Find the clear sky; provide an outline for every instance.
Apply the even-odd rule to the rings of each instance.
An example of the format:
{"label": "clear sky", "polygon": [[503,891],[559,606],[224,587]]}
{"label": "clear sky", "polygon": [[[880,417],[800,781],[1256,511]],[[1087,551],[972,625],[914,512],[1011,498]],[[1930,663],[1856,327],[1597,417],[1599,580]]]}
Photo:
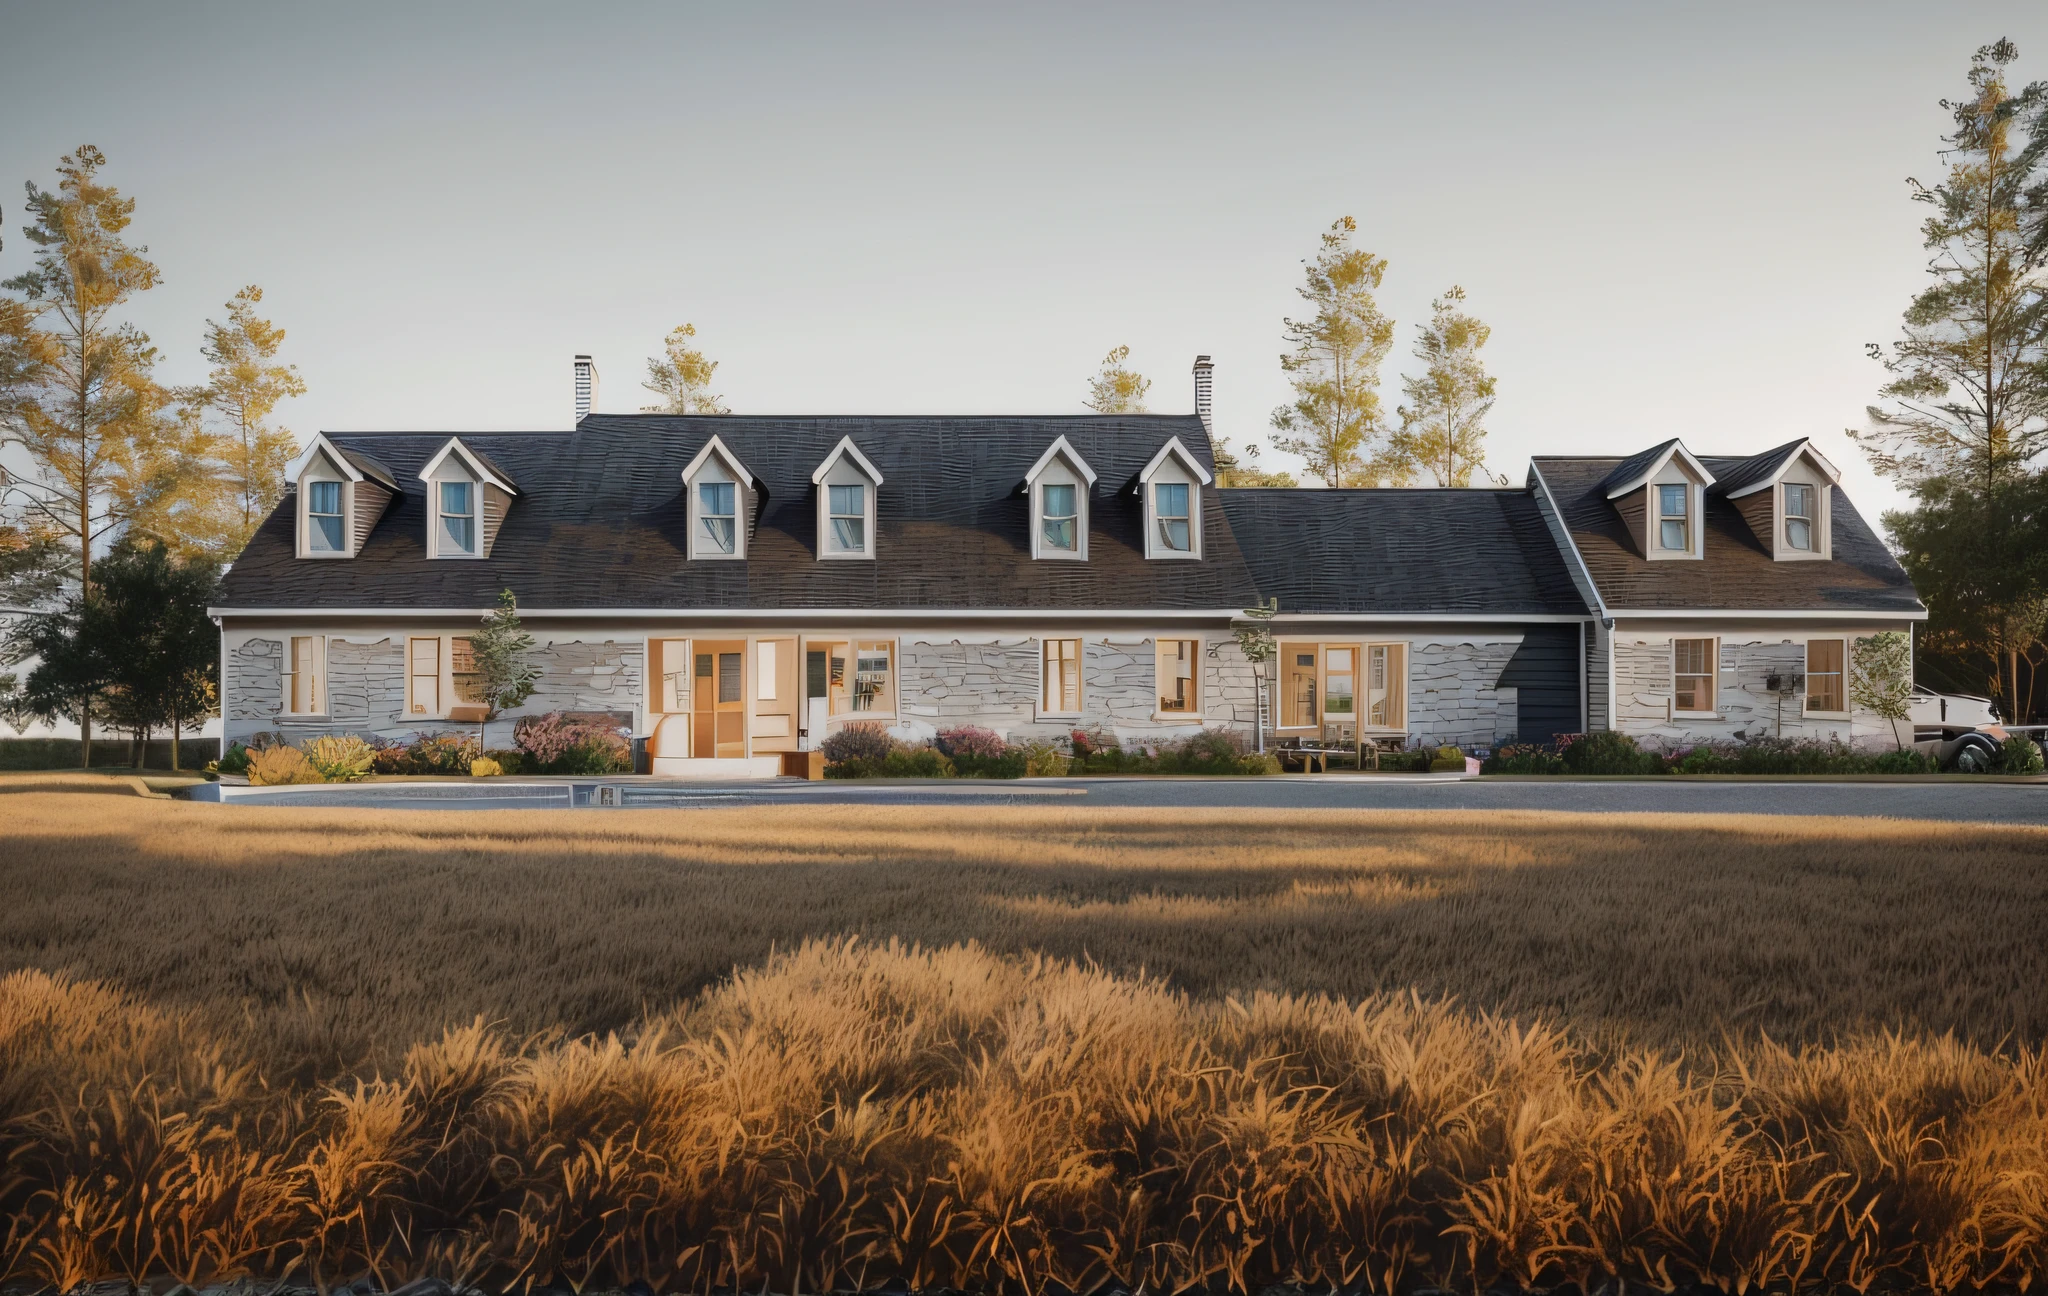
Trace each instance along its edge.
{"label": "clear sky", "polygon": [[1896,503],[1845,439],[1881,377],[1862,344],[1891,338],[1924,265],[1905,177],[1936,172],[1935,144],[1975,47],[2007,35],[2021,45],[2020,79],[2048,77],[2048,4],[1643,5],[427,5],[43,4],[0,5],[0,170],[8,209],[0,274],[24,267],[20,182],[53,184],[56,159],[84,141],[108,154],[107,178],[141,201],[134,229],[166,274],[133,315],[165,353],[164,378],[197,380],[200,324],[245,283],[259,283],[311,391],[283,411],[293,430],[566,427],[574,352],[597,357],[602,410],[638,409],[646,360],[672,325],[694,321],[732,408],[746,413],[1081,413],[1086,380],[1107,348],[1127,342],[1160,411],[1189,411],[1193,355],[1215,356],[1219,431],[1239,443],[1268,440],[1270,411],[1288,395],[1277,361],[1304,259],[1334,217],[1356,216],[1360,244],[1391,260],[1381,304],[1401,323],[1387,399],[1431,297],[1456,282],[1495,331],[1486,356],[1499,381],[1489,459],[1518,482],[1530,453],[1624,453],[1675,434],[1699,452],[1740,452],[1812,435],[1869,513]]}

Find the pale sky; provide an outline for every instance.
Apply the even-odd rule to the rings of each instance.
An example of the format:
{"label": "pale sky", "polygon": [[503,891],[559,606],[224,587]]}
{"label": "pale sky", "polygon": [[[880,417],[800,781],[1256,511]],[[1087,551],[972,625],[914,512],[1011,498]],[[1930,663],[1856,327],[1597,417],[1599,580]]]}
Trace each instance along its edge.
{"label": "pale sky", "polygon": [[1626,453],[1675,434],[1702,453],[1745,452],[1812,435],[1868,515],[1897,504],[1845,438],[1881,381],[1862,344],[1892,338],[1925,264],[1905,177],[1936,174],[1935,145],[1974,48],[2006,35],[2020,43],[2020,80],[2048,77],[2048,4],[1603,6],[1138,5],[56,5],[0,2],[0,193],[7,205],[0,276],[24,269],[20,183],[54,184],[58,156],[84,141],[100,146],[166,279],[132,314],[163,351],[166,381],[198,380],[200,327],[242,284],[258,283],[311,390],[281,417],[294,431],[567,427],[573,353],[597,357],[602,410],[638,409],[646,361],[671,326],[691,320],[737,413],[1076,413],[1102,353],[1128,343],[1158,412],[1190,411],[1192,357],[1214,355],[1219,433],[1264,444],[1287,387],[1277,361],[1304,259],[1336,216],[1356,216],[1360,244],[1391,261],[1381,303],[1401,327],[1383,387],[1389,406],[1430,298],[1456,282],[1495,331],[1485,357],[1500,382],[1488,457],[1519,483],[1530,453]]}

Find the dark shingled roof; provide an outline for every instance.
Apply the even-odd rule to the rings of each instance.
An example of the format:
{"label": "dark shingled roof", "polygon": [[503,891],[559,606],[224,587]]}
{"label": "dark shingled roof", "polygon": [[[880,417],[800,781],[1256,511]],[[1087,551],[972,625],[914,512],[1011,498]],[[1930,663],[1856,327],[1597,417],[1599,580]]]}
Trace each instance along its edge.
{"label": "dark shingled roof", "polygon": [[336,448],[351,465],[366,476],[394,490],[400,489],[390,468],[381,461],[363,452],[349,449],[337,445]]}
{"label": "dark shingled roof", "polygon": [[[1774,561],[1743,519],[1735,504],[1717,491],[1707,493],[1703,560],[1646,560],[1635,550],[1615,505],[1605,496],[1620,462],[1610,457],[1536,457],[1531,461],[1553,493],[1564,522],[1604,603],[1615,610],[1663,610],[1676,609],[1868,611],[1897,614],[1923,610],[1908,577],[1839,489],[1831,504],[1832,554],[1830,561]],[[1699,456],[1702,463],[1717,477],[1744,469],[1750,458]]]}
{"label": "dark shingled roof", "polygon": [[1529,492],[1517,490],[1415,489],[1233,489],[1222,492],[1223,506],[1263,597],[1278,597],[1282,613],[1470,614],[1509,617],[1518,614],[1588,615]]}
{"label": "dark shingled roof", "polygon": [[[226,607],[481,608],[508,586],[531,608],[767,609],[776,608],[1228,610],[1253,605],[1257,592],[1212,488],[1204,489],[1202,561],[1146,561],[1140,500],[1110,485],[1129,481],[1174,435],[1211,472],[1211,450],[1201,422],[1193,416],[770,418],[735,416],[593,415],[571,432],[462,434],[461,440],[523,483],[487,560],[434,561],[425,557],[425,498],[416,475],[449,433],[328,434],[345,454],[376,452],[405,484],[354,560],[295,560],[289,502],[274,511],[226,576],[221,602]],[[765,492],[746,561],[686,561],[681,470],[715,433],[756,476]],[[1092,500],[1088,562],[1034,562],[1028,554],[1028,503],[1018,488],[1032,463],[1062,434],[1101,477]],[[813,469],[848,435],[886,478],[879,497],[876,561],[817,561]]]}
{"label": "dark shingled roof", "polygon": [[1626,485],[1649,470],[1665,451],[1678,443],[1679,438],[1672,438],[1620,460],[1607,477],[1599,483],[1602,491],[1610,491]]}
{"label": "dark shingled roof", "polygon": [[1711,491],[1723,495],[1731,495],[1744,488],[1769,479],[1797,452],[1807,444],[1806,438],[1801,438],[1735,463],[1725,474],[1716,470],[1716,481]]}

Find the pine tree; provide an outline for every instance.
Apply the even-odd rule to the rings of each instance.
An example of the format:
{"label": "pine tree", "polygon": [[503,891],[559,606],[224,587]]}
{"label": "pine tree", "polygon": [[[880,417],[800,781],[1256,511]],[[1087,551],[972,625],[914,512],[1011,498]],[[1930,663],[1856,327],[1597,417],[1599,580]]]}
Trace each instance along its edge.
{"label": "pine tree", "polygon": [[665,341],[665,356],[648,360],[649,381],[642,386],[664,398],[661,403],[644,407],[644,412],[680,415],[697,414],[721,415],[730,413],[719,395],[710,393],[708,389],[719,362],[712,361],[690,344],[697,334],[693,324],[685,323],[672,330]]}
{"label": "pine tree", "polygon": [[471,636],[470,642],[480,697],[488,710],[479,730],[479,749],[484,741],[483,725],[503,710],[518,706],[530,697],[542,672],[529,658],[536,641],[524,628],[517,614],[516,598],[510,589],[501,590],[498,607],[484,618],[482,630]]}
{"label": "pine tree", "polygon": [[1338,219],[1322,237],[1320,254],[1309,263],[1300,296],[1316,309],[1307,321],[1284,320],[1284,336],[1295,348],[1280,358],[1294,388],[1295,400],[1272,414],[1276,447],[1303,456],[1309,472],[1331,487],[1370,484],[1384,476],[1369,460],[1385,433],[1379,395],[1379,369],[1392,346],[1395,323],[1378,309],[1374,294],[1382,282],[1388,262],[1350,244],[1357,225],[1349,215]]}
{"label": "pine tree", "polygon": [[1141,414],[1146,412],[1144,401],[1152,382],[1127,366],[1130,348],[1121,344],[1107,353],[1097,374],[1090,379],[1090,396],[1083,404],[1101,414]]}
{"label": "pine tree", "polygon": [[1484,476],[1485,417],[1494,403],[1496,380],[1486,372],[1479,351],[1490,338],[1490,327],[1461,309],[1467,293],[1456,285],[1434,302],[1431,321],[1420,330],[1414,354],[1424,365],[1423,373],[1402,380],[1406,402],[1399,411],[1402,426],[1390,437],[1385,462],[1389,476],[1406,481],[1426,473],[1438,487],[1469,487],[1475,470]]}
{"label": "pine tree", "polygon": [[1943,139],[1948,174],[1933,186],[1909,179],[1913,199],[1934,208],[1922,228],[1933,283],[1916,295],[1905,314],[1903,337],[1888,350],[1873,342],[1867,350],[1892,375],[1881,391],[1887,402],[1868,408],[1869,427],[1847,433],[1864,448],[1877,472],[1911,487],[1948,475],[1981,490],[2026,470],[2048,447],[2048,296],[2041,279],[2048,262],[2048,231],[2037,203],[2048,188],[2048,128],[2043,128],[2048,83],[2036,83],[2017,96],[2008,94],[2005,70],[2018,56],[2013,42],[2002,40],[1977,51],[1969,74],[1970,96],[1941,103],[1954,114],[1955,129]]}

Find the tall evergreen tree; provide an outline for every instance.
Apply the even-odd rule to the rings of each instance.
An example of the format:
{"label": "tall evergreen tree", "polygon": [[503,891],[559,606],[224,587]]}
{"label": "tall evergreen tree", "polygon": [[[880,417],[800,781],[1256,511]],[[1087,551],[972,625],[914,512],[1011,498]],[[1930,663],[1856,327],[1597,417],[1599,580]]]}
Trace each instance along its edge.
{"label": "tall evergreen tree", "polygon": [[1393,343],[1395,323],[1380,311],[1374,297],[1389,263],[1351,244],[1357,223],[1345,215],[1322,236],[1320,253],[1306,264],[1305,284],[1297,291],[1315,310],[1309,320],[1284,320],[1284,338],[1294,346],[1280,359],[1294,389],[1294,400],[1272,413],[1275,447],[1304,457],[1308,471],[1330,487],[1371,484],[1387,476],[1386,464],[1375,456],[1385,435],[1379,392],[1379,370]]}
{"label": "tall evergreen tree", "polygon": [[681,415],[696,414],[721,415],[731,413],[721,397],[708,390],[719,362],[710,360],[691,344],[697,333],[693,324],[685,323],[672,330],[665,340],[665,355],[648,360],[649,380],[642,386],[662,397],[661,403],[644,407],[644,412]]}
{"label": "tall evergreen tree", "polygon": [[1873,343],[1867,348],[1892,376],[1881,390],[1886,402],[1869,407],[1867,428],[1848,430],[1880,473],[1908,487],[1949,476],[1981,490],[2026,471],[2048,448],[2048,297],[2041,278],[2048,263],[2048,231],[2036,203],[2048,188],[2048,130],[2041,129],[2048,83],[2035,83],[2017,95],[2009,93],[2006,71],[2018,54],[2011,40],[1978,49],[1969,74],[1970,94],[1958,101],[1942,101],[1956,125],[1942,140],[1947,173],[1932,185],[1909,179],[1913,199],[1933,208],[1922,227],[1933,282],[1916,295],[1905,314],[1903,336],[1888,349]]}
{"label": "tall evergreen tree", "polygon": [[1461,308],[1467,293],[1456,285],[1434,302],[1431,321],[1421,328],[1413,355],[1425,365],[1422,373],[1402,380],[1406,401],[1399,411],[1401,426],[1391,436],[1386,458],[1392,472],[1407,480],[1426,473],[1438,487],[1469,487],[1475,471],[1484,474],[1485,419],[1495,401],[1496,380],[1487,373],[1479,352],[1490,338],[1490,327]]}
{"label": "tall evergreen tree", "polygon": [[1146,412],[1144,400],[1152,384],[1150,380],[1128,367],[1129,347],[1121,344],[1108,352],[1097,373],[1090,380],[1090,394],[1084,405],[1100,414],[1140,414]]}
{"label": "tall evergreen tree", "polygon": [[543,671],[529,656],[536,646],[533,636],[525,631],[517,613],[516,597],[509,588],[500,593],[499,606],[484,618],[483,628],[471,636],[471,649],[481,697],[488,711],[479,726],[479,750],[484,743],[484,725],[502,711],[520,705],[532,694]]}

